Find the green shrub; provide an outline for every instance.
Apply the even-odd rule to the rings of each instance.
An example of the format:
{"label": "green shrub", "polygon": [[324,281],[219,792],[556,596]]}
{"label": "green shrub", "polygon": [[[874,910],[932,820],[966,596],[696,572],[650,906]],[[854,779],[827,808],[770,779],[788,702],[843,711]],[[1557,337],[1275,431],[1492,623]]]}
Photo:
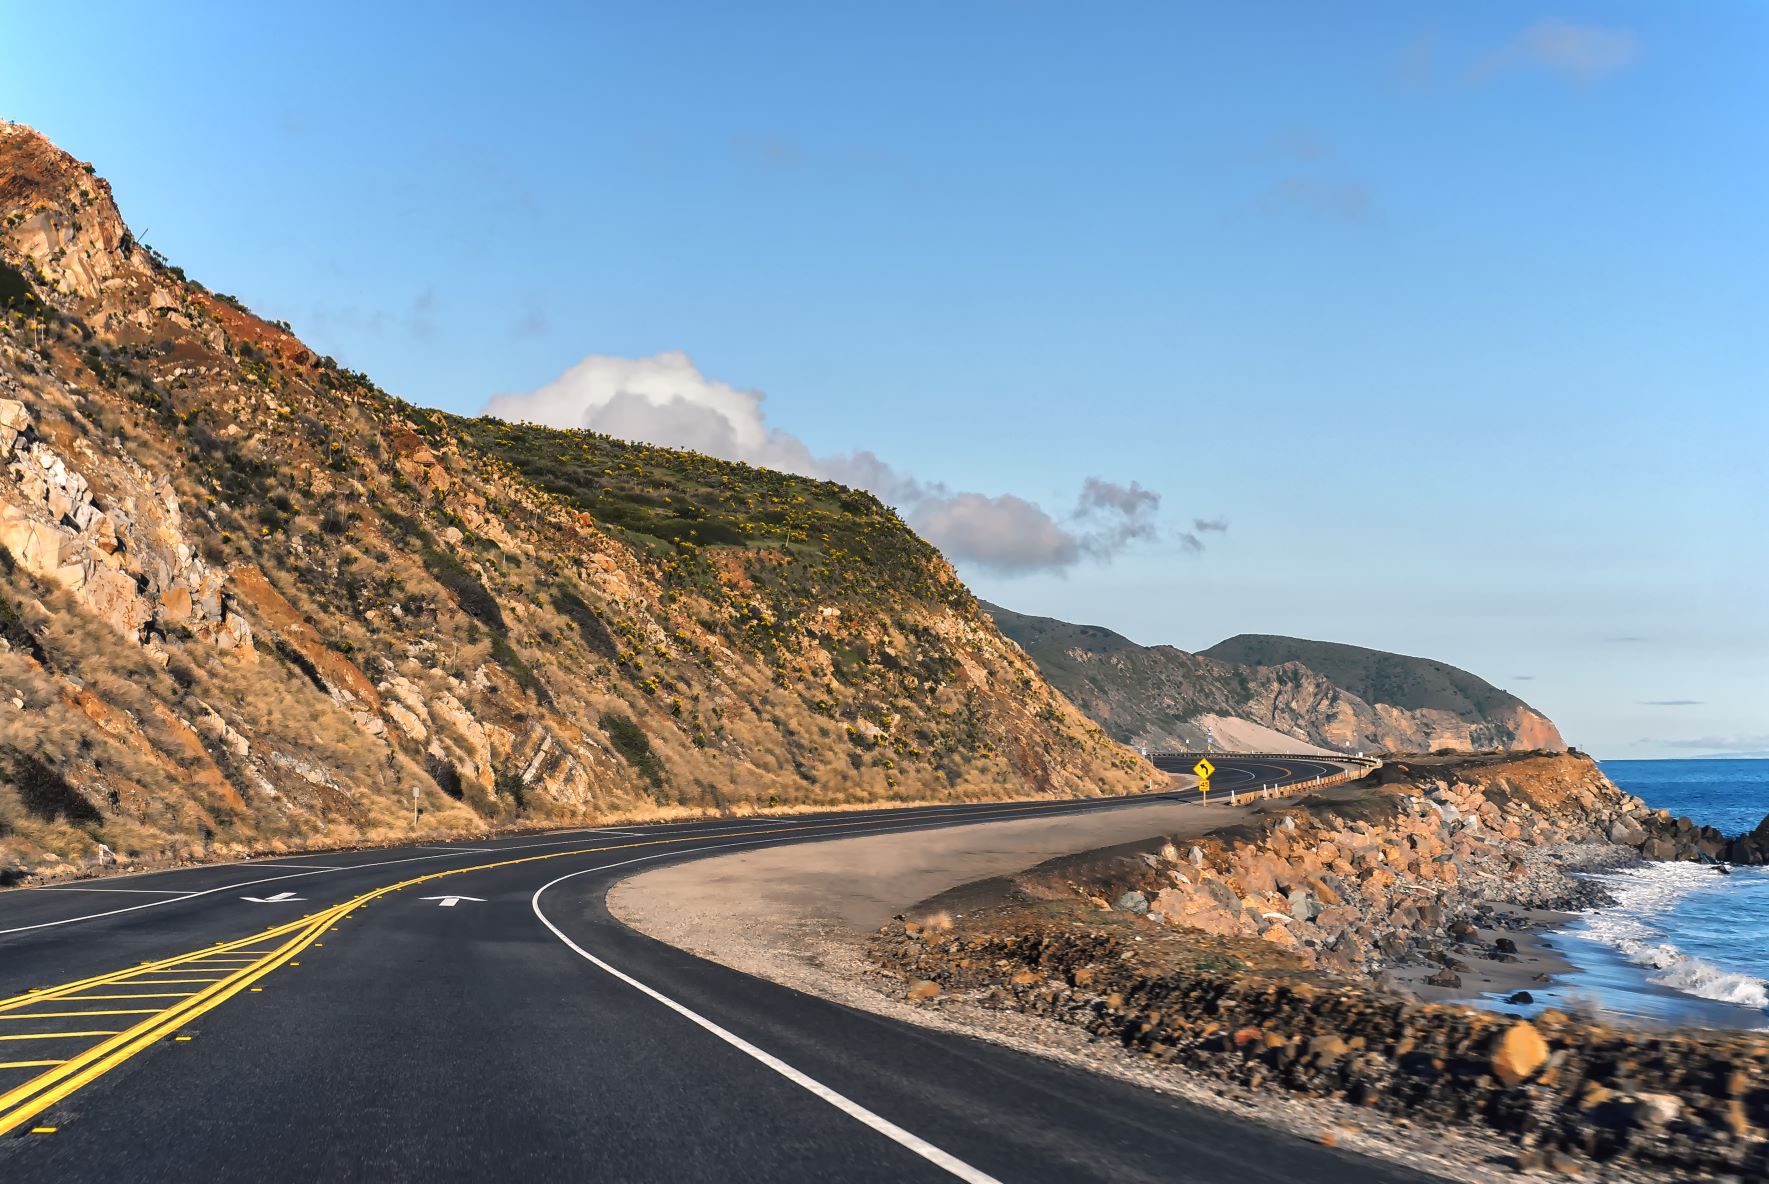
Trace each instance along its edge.
{"label": "green shrub", "polygon": [[617,657],[619,648],[606,624],[598,613],[580,597],[571,586],[561,581],[549,589],[553,606],[577,627],[591,651],[599,656],[610,659]]}
{"label": "green shrub", "polygon": [[102,821],[102,814],[57,771],[32,754],[14,751],[10,764],[9,777],[17,788],[21,804],[28,813],[48,823],[63,819],[71,823],[96,823]]}
{"label": "green shrub", "polygon": [[641,726],[629,716],[610,710],[601,716],[599,723],[618,753],[656,788],[661,788],[664,781],[664,769]]}
{"label": "green shrub", "polygon": [[494,660],[525,690],[543,705],[552,703],[551,695],[537,674],[518,653],[505,634],[494,632],[490,638],[491,654]]}
{"label": "green shrub", "polygon": [[280,635],[274,635],[271,640],[275,654],[307,678],[321,693],[329,696],[330,691],[323,677],[315,665]]}
{"label": "green shrub", "polygon": [[[0,596],[0,640],[4,640],[11,648],[26,653],[44,666],[49,666],[48,658],[38,638],[30,630],[21,617],[16,606],[6,596]],[[0,546],[0,557],[9,575],[14,569],[12,558],[4,548]]]}
{"label": "green shrub", "polygon": [[525,808],[527,788],[519,774],[507,769],[500,769],[495,772],[493,789],[496,797],[509,799],[515,810],[519,812]]}
{"label": "green shrub", "polygon": [[507,624],[497,601],[472,570],[454,555],[427,540],[420,550],[420,558],[428,573],[453,596],[462,610],[499,636],[507,633]]}
{"label": "green shrub", "polygon": [[463,782],[459,771],[453,763],[432,755],[427,762],[425,771],[440,790],[449,797],[458,801],[462,799],[464,794]]}

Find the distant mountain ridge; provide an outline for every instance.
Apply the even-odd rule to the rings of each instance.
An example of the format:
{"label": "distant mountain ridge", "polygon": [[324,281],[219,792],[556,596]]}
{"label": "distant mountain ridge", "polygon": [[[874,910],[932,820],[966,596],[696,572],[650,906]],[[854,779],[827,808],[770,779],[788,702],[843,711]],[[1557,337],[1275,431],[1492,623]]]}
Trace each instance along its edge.
{"label": "distant mountain ridge", "polygon": [[1566,748],[1555,724],[1526,702],[1468,672],[1439,661],[1341,644],[1269,635],[1239,635],[1195,654],[1164,645],[1144,647],[1108,629],[1017,613],[984,603],[1000,630],[1027,651],[1047,680],[1121,742],[1157,748],[1198,746],[1210,739],[1227,749],[1403,751]]}

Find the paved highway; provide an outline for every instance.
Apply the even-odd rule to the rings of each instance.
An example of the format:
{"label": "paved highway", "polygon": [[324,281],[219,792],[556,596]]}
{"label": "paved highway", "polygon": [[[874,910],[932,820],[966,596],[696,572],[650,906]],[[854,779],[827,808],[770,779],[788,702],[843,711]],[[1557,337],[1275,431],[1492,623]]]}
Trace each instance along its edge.
{"label": "paved highway", "polygon": [[[607,887],[638,869],[737,848],[1119,808],[1146,798],[987,804],[563,832],[476,842],[271,859],[0,892],[0,1177],[8,1181],[165,1180],[874,1180],[1353,1181],[1364,1184],[1425,1178],[1053,1062],[842,1007],[725,969],[639,935],[613,920],[602,905]],[[1300,782],[1338,768],[1312,759],[1218,759],[1217,789]]]}

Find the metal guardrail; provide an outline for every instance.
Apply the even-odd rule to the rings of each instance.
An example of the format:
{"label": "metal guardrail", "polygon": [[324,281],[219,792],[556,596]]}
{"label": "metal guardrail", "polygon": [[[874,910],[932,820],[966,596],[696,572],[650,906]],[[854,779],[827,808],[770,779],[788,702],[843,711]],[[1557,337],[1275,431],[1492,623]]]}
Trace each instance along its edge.
{"label": "metal guardrail", "polygon": [[1305,781],[1260,787],[1244,791],[1228,788],[1218,791],[1227,796],[1230,805],[1239,805],[1239,796],[1256,796],[1263,800],[1321,789],[1362,779],[1384,764],[1380,757],[1335,756],[1331,757],[1292,753],[1221,753],[1163,752],[1149,754],[1148,759],[1153,762],[1160,758],[1187,760],[1198,757],[1273,759],[1305,759],[1351,765],[1355,767],[1333,774],[1318,775]]}
{"label": "metal guardrail", "polygon": [[1284,752],[1228,752],[1217,750],[1213,751],[1151,751],[1146,756],[1151,762],[1161,759],[1196,759],[1206,757],[1236,759],[1303,759],[1362,765],[1371,769],[1382,766],[1383,762],[1380,757],[1368,757],[1343,754]]}

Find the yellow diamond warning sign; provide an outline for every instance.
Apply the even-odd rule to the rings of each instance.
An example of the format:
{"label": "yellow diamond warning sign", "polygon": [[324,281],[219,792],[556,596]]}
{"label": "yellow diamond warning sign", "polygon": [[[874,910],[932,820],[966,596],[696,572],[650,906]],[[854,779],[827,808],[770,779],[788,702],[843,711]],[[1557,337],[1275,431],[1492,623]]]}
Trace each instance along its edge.
{"label": "yellow diamond warning sign", "polygon": [[1207,780],[1217,769],[1206,757],[1200,759],[1193,767],[1193,771],[1199,778]]}

